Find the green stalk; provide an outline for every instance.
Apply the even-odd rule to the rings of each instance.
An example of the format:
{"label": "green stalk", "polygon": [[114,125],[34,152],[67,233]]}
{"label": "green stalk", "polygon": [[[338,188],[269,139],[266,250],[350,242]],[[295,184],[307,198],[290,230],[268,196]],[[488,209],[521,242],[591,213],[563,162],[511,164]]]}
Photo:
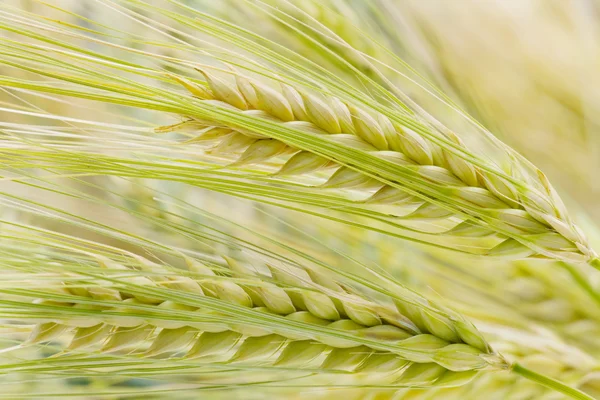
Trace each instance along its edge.
{"label": "green stalk", "polygon": [[575,388],[568,386],[561,382],[546,376],[537,373],[528,369],[517,363],[516,363],[512,367],[513,372],[523,377],[567,396],[573,399],[580,400],[594,400],[594,398]]}

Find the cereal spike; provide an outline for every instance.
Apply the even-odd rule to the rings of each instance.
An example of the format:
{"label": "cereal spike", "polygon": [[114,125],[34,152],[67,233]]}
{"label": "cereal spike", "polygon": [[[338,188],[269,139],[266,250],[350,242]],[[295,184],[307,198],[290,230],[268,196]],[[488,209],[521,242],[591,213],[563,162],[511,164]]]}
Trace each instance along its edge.
{"label": "cereal spike", "polygon": [[252,164],[262,162],[285,152],[287,148],[285,144],[279,141],[271,139],[261,139],[251,144],[238,159],[237,161],[231,164],[231,166],[238,166]]}
{"label": "cereal spike", "polygon": [[90,327],[82,328],[78,328],[75,333],[67,349],[68,350],[80,350],[97,344],[104,340],[108,337],[111,330],[112,326],[102,323]]}
{"label": "cereal spike", "polygon": [[388,144],[381,128],[374,118],[357,107],[351,105],[349,108],[352,116],[352,120],[356,130],[356,134],[366,142],[372,145],[379,150],[388,150]]}
{"label": "cereal spike", "polygon": [[52,340],[58,337],[65,332],[68,328],[68,326],[51,322],[36,324],[28,339],[26,340],[25,344],[34,344]]}
{"label": "cereal spike", "polygon": [[488,364],[479,356],[480,352],[472,347],[464,344],[451,344],[437,351],[436,352],[433,360],[440,365],[452,371],[464,371],[477,370],[485,367]]}
{"label": "cereal spike", "polygon": [[298,175],[320,170],[330,165],[330,161],[326,158],[319,156],[309,152],[301,151],[292,156],[280,169],[275,175]]}
{"label": "cereal spike", "polygon": [[186,358],[196,358],[214,355],[218,355],[226,353],[230,350],[243,338],[242,334],[232,331],[228,331],[221,333],[212,333],[206,332],[202,333],[196,341],[194,345],[186,355]]}
{"label": "cereal spike", "polygon": [[[250,100],[256,95],[256,101],[262,100],[261,110],[247,110],[246,106],[233,107],[230,84],[216,78],[209,82],[217,100],[201,100],[210,106],[236,109],[250,117],[271,120],[310,135],[332,134],[324,139],[366,152],[403,167],[398,179],[390,184],[387,176],[383,179],[359,170],[352,172],[341,168],[322,188],[362,190],[379,189],[378,193],[365,200],[365,204],[416,204],[421,207],[411,213],[398,216],[403,219],[446,219],[468,215],[470,222],[484,227],[477,232],[473,230],[472,237],[491,236],[490,231],[501,237],[509,236],[520,240],[531,252],[507,251],[509,247],[491,248],[491,241],[486,254],[503,254],[507,257],[544,257],[577,262],[584,261],[593,262],[597,257],[581,230],[572,223],[566,214],[566,209],[545,175],[535,169],[536,176],[530,176],[513,156],[509,155],[514,161],[508,174],[503,174],[496,165],[481,166],[462,156],[461,149],[468,148],[455,133],[445,129],[442,133],[432,130],[427,134],[414,131],[409,121],[401,123],[381,113],[354,105],[348,106],[340,98],[319,94],[300,93],[297,89],[285,84],[281,84],[281,93],[260,84],[239,83],[240,88],[250,86],[254,92],[243,89]],[[279,148],[270,142],[260,142],[269,145],[263,152],[254,148],[249,162],[264,162],[281,153],[295,153],[276,175],[281,179],[284,174],[297,175],[314,172],[329,166],[348,167],[334,158],[327,162],[316,153],[311,158],[306,152],[289,147]],[[226,135],[221,143],[209,152],[213,154],[238,151],[247,148],[256,139],[272,140],[262,133],[230,126],[245,138],[235,134]],[[542,246],[549,241],[531,237],[533,241],[527,240],[526,234],[544,234],[544,227],[564,237],[573,244],[562,248]],[[434,235],[469,237],[469,232],[461,229],[446,229]],[[214,126],[224,128],[220,120],[214,122]],[[399,194],[405,188],[414,195]],[[206,125],[210,121],[197,121]],[[232,165],[242,165],[244,160]],[[387,188],[386,182],[395,188]]]}
{"label": "cereal spike", "polygon": [[305,304],[308,311],[315,316],[327,320],[339,320],[340,315],[334,302],[327,296],[318,292],[304,291],[302,295]]}
{"label": "cereal spike", "polygon": [[213,94],[206,88],[184,77],[172,74],[166,74],[171,78],[181,85],[197,98],[209,100],[214,98]]}
{"label": "cereal spike", "polygon": [[347,167],[340,167],[327,181],[319,186],[326,188],[338,188],[336,189],[347,188],[361,189],[370,188],[379,188],[383,185],[378,181],[368,176]]}
{"label": "cereal spike", "polygon": [[[147,303],[133,297],[113,302],[107,315],[103,315],[104,306],[89,305],[85,302],[61,303],[61,307],[72,307],[75,315],[68,313],[54,321],[37,325],[28,343],[32,344],[57,337],[72,329],[75,333],[67,351],[100,346],[100,352],[137,352],[149,358],[167,353],[177,353],[192,345],[183,358],[223,357],[223,362],[264,363],[270,365],[354,372],[367,371],[378,366],[400,374],[409,363],[433,364],[436,371],[442,365],[444,371],[469,371],[482,368],[505,368],[506,364],[491,351],[475,327],[456,317],[449,317],[441,310],[416,295],[402,306],[409,320],[384,303],[374,303],[364,297],[359,289],[340,281],[333,275],[278,261],[277,266],[269,264],[262,266],[243,263],[230,257],[224,257],[234,277],[217,276],[213,270],[191,258],[185,258],[190,274],[174,275],[174,270],[157,263],[135,256],[141,266],[140,277],[146,277],[154,284],[149,287],[180,294],[190,301],[202,300],[202,307],[166,300],[159,304]],[[248,323],[246,318],[232,318],[236,307],[244,307],[248,316],[260,313],[265,323],[258,323],[261,319]],[[128,267],[108,259],[102,261],[106,271],[126,271]],[[98,307],[96,316],[82,318],[77,315],[78,308]],[[85,286],[78,296],[88,299],[96,292]],[[430,334],[419,333],[416,323]],[[401,291],[397,296],[406,296],[410,293]],[[297,303],[307,310],[298,311]],[[75,297],[59,286],[66,295]],[[183,314],[191,318],[178,318]]]}
{"label": "cereal spike", "polygon": [[339,370],[352,371],[358,367],[362,363],[375,351],[365,346],[357,346],[359,347],[347,348],[349,349],[339,348],[333,349],[320,367],[326,370]]}
{"label": "cereal spike", "polygon": [[381,324],[381,318],[372,310],[367,306],[360,304],[344,300],[343,305],[346,313],[350,319],[362,325],[367,326],[375,326]]}
{"label": "cereal spike", "polygon": [[278,335],[269,335],[262,337],[251,337],[245,340],[239,348],[235,355],[229,360],[233,362],[238,362],[245,361],[243,362],[256,361],[264,358],[268,358],[275,354],[280,348],[282,348],[287,341],[287,339]]}
{"label": "cereal spike", "polygon": [[275,362],[274,365],[285,367],[304,367],[310,364],[328,350],[327,346],[323,344],[317,343],[311,340],[304,340],[292,342],[286,346],[279,357]]}
{"label": "cereal spike", "polygon": [[518,193],[514,189],[512,185],[502,178],[493,173],[489,173],[486,171],[480,171],[480,176],[486,187],[496,196],[504,202],[508,204],[513,208],[520,208]]}
{"label": "cereal spike", "polygon": [[255,109],[259,109],[259,101],[255,90],[251,82],[247,78],[237,74],[236,73],[235,78],[237,87],[239,91],[250,106]]}
{"label": "cereal spike", "polygon": [[283,95],[270,88],[258,83],[251,83],[251,84],[255,91],[258,101],[258,109],[262,110],[270,114],[283,121],[290,121],[294,120],[294,114],[290,105]]}
{"label": "cereal spike", "polygon": [[247,148],[252,144],[256,142],[257,139],[249,137],[241,133],[235,132],[235,133],[228,135],[221,140],[219,144],[212,148],[208,153],[213,153],[217,154],[226,153],[224,154],[238,152]]}
{"label": "cereal spike", "polygon": [[153,341],[150,347],[144,354],[148,356],[153,356],[169,352],[176,351],[188,345],[195,337],[198,331],[188,326],[174,329],[163,329]]}
{"label": "cereal spike", "polygon": [[310,121],[306,111],[301,95],[294,88],[288,85],[282,84],[281,85],[283,95],[287,100],[293,112],[295,120],[304,121]]}
{"label": "cereal spike", "polygon": [[210,87],[211,88],[215,98],[241,110],[247,110],[248,106],[244,98],[237,88],[225,80],[209,73],[203,70],[198,69],[199,72],[203,74]]}
{"label": "cereal spike", "polygon": [[421,204],[422,200],[419,199],[406,192],[391,186],[384,186],[375,193],[370,197],[365,200],[365,203],[369,204],[373,203],[378,204]]}
{"label": "cereal spike", "polygon": [[433,165],[433,156],[430,148],[427,142],[419,135],[407,127],[402,127],[395,125],[396,131],[401,135],[402,139],[399,143],[402,148],[402,152],[411,159],[417,163],[423,165]]}
{"label": "cereal spike", "polygon": [[347,105],[342,102],[342,101],[335,97],[329,98],[332,109],[334,113],[338,118],[340,124],[340,128],[342,132],[352,134],[356,134],[356,128],[353,123],[352,116],[349,109]]}
{"label": "cereal spike", "polygon": [[444,367],[434,363],[412,363],[402,374],[401,378],[396,383],[408,386],[426,386],[433,385],[437,380],[441,378],[446,371]]}
{"label": "cereal spike", "polygon": [[387,142],[389,149],[395,152],[402,152],[402,139],[401,135],[397,132],[392,123],[387,117],[381,114],[376,114],[376,120],[378,125],[381,129],[381,131]]}
{"label": "cereal spike", "polygon": [[145,340],[155,328],[149,325],[139,325],[134,327],[122,327],[116,328],[102,348],[101,352],[112,352],[121,350],[133,344],[135,344]]}
{"label": "cereal spike", "polygon": [[341,127],[338,119],[331,107],[327,105],[324,101],[312,95],[306,94],[301,94],[305,106],[306,112],[311,122],[327,132],[333,134],[341,133]]}
{"label": "cereal spike", "polygon": [[491,256],[505,258],[513,259],[526,258],[536,253],[530,248],[513,239],[507,239],[502,242],[498,245],[492,248],[487,254]]}

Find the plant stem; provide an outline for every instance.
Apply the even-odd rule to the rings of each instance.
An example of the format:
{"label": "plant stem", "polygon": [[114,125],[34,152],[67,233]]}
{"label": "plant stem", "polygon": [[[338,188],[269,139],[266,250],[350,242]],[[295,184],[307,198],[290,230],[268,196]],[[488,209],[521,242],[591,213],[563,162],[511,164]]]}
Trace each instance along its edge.
{"label": "plant stem", "polygon": [[584,400],[594,400],[594,398],[572,387],[566,385],[556,380],[532,371],[515,362],[512,367],[513,372],[525,378],[537,383],[568,396],[573,399]]}

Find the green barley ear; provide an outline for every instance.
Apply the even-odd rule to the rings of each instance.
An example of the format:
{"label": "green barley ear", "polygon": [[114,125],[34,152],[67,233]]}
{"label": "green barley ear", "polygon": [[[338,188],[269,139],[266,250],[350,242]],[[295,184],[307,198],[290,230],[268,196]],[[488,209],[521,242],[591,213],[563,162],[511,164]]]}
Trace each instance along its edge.
{"label": "green barley ear", "polygon": [[267,336],[255,337],[251,337],[245,340],[230,361],[237,362],[246,362],[258,360],[271,357],[277,353],[282,347],[286,343],[286,339],[284,337],[277,335],[265,335]]}
{"label": "green barley ear", "polygon": [[149,336],[152,331],[152,327],[148,325],[143,324],[132,327],[119,327],[114,330],[105,344],[102,346],[101,351],[108,353],[118,351],[143,341]]}
{"label": "green barley ear", "polygon": [[431,386],[445,374],[446,369],[441,366],[436,364],[420,363],[416,363],[409,366],[402,374],[399,382],[407,386]]}
{"label": "green barley ear", "polygon": [[459,387],[468,384],[480,373],[477,371],[470,370],[472,371],[464,371],[460,372],[450,371],[445,372],[435,383],[435,387]]}
{"label": "green barley ear", "polygon": [[152,356],[164,353],[175,351],[185,347],[194,340],[197,334],[197,331],[190,327],[184,326],[184,327],[173,329],[163,329],[153,341],[150,347],[144,354],[148,356]]}
{"label": "green barley ear", "polygon": [[236,88],[236,87],[225,79],[203,70],[197,70],[203,74],[209,86],[216,99],[232,105],[234,107],[244,110],[248,108],[247,104],[241,93]]}
{"label": "green barley ear", "polygon": [[[294,154],[275,175],[304,174],[322,169],[329,163],[338,163],[338,170],[320,187],[327,188],[362,190],[369,194],[369,203],[403,204],[406,198],[422,206],[401,217],[408,220],[451,219],[472,211],[476,214],[459,222],[478,225],[484,229],[477,235],[498,233],[504,239],[488,250],[490,256],[528,257],[540,254],[552,258],[593,261],[596,257],[581,232],[568,218],[561,201],[544,175],[536,169],[536,184],[542,192],[523,189],[525,183],[516,183],[518,176],[504,178],[502,173],[472,162],[462,154],[457,154],[455,146],[468,153],[465,143],[454,133],[445,130],[444,137],[448,144],[441,143],[396,121],[390,120],[390,116],[381,112],[370,112],[354,104],[347,105],[335,96],[315,95],[293,90],[289,84],[280,92],[258,83],[250,83],[257,98],[257,107],[265,113],[264,121],[298,130],[299,126],[290,125],[298,122],[311,123],[323,132],[319,136],[353,136],[368,153],[402,168],[402,178],[382,177],[358,167],[347,168],[348,159],[339,160],[334,156],[295,148],[258,128],[237,130],[243,134],[263,139],[251,144],[231,166],[236,166],[267,161],[287,153]],[[237,107],[239,100],[235,90],[223,81],[207,78],[208,86],[213,85],[216,98],[249,115],[245,105]],[[383,196],[385,192],[409,193],[398,198],[389,195]],[[461,235],[455,225],[444,234]],[[383,153],[407,158],[400,163]],[[434,183],[433,193],[427,187]],[[219,119],[215,124],[227,123]]]}
{"label": "green barley ear", "polygon": [[229,351],[239,342],[243,339],[243,335],[239,333],[231,331],[226,331],[217,333],[205,332],[200,335],[195,342],[194,346],[189,351],[186,355],[187,358],[195,358],[222,354]]}
{"label": "green barley ear", "polygon": [[75,351],[96,345],[103,341],[108,337],[112,327],[103,323],[101,323],[90,327],[82,328],[77,328],[73,337],[67,349],[68,350]]}
{"label": "green barley ear", "polygon": [[454,328],[461,339],[461,340],[475,348],[485,352],[490,352],[490,345],[486,342],[484,337],[470,321],[461,318],[460,320],[454,320]]}
{"label": "green barley ear", "polygon": [[453,371],[467,371],[476,370],[485,366],[485,362],[478,357],[479,351],[471,346],[460,344],[453,344],[445,347],[436,353],[434,360],[441,365]]}
{"label": "green barley ear", "polygon": [[208,89],[183,77],[177,75],[171,74],[167,74],[168,77],[174,80],[186,89],[193,95],[201,99],[210,99],[214,98]]}
{"label": "green barley ear", "polygon": [[309,340],[300,340],[289,343],[283,350],[275,363],[275,365],[286,367],[301,367],[312,364],[314,360],[322,356],[327,350],[327,346],[324,344],[316,344]]}
{"label": "green barley ear", "polygon": [[364,346],[357,346],[359,347],[333,349],[329,354],[321,366],[325,369],[352,371],[356,369],[361,364],[370,357],[374,350]]}
{"label": "green barley ear", "polygon": [[25,344],[34,344],[42,342],[49,341],[58,337],[64,333],[68,328],[68,326],[59,324],[52,322],[36,324]]}

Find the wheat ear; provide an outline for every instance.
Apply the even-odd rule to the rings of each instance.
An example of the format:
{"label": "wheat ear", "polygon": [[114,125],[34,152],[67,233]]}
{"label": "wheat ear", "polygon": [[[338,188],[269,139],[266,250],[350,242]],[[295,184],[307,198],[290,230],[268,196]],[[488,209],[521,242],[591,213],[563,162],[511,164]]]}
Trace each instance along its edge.
{"label": "wheat ear", "polygon": [[[149,356],[186,351],[182,358],[207,363],[219,356],[221,362],[244,363],[300,368],[311,367],[325,370],[339,370],[367,374],[383,374],[400,386],[451,386],[466,383],[481,369],[500,369],[508,367],[501,356],[494,353],[473,325],[458,316],[449,317],[446,312],[437,310],[423,299],[414,298],[387,304],[376,303],[341,285],[334,278],[309,270],[271,266],[260,274],[253,266],[227,258],[228,270],[218,270],[230,276],[216,275],[212,268],[188,258],[189,274],[176,276],[162,266],[142,259],[142,268],[153,273],[118,279],[114,285],[86,284],[82,277],[72,276],[60,287],[37,300],[36,305],[61,306],[62,312],[37,324],[26,343],[31,344],[48,341],[72,331],[73,336],[65,351],[73,353],[96,345],[103,352],[123,351],[132,347],[145,347],[140,355]],[[248,310],[252,315],[277,317],[268,324],[258,325],[245,322],[244,316],[236,318],[225,311],[231,306]],[[129,268],[108,259],[98,257],[107,275],[126,272]],[[151,318],[152,309],[161,313],[183,313],[196,317],[188,321]],[[209,303],[199,307],[191,304],[193,298],[210,299]],[[191,296],[189,302],[178,302],[183,296]],[[52,292],[67,295],[55,297]]]}
{"label": "wheat ear", "polygon": [[[249,129],[241,129],[216,120],[189,120],[171,127],[162,127],[159,131],[183,129],[197,130],[199,134],[191,141],[219,141],[210,152],[221,154],[241,152],[234,165],[240,165],[263,162],[278,156],[292,154],[276,174],[276,176],[305,174],[328,168],[336,168],[332,176],[323,184],[324,188],[375,190],[364,202],[371,204],[417,205],[415,210],[400,217],[406,220],[439,219],[455,216],[459,211],[472,217],[444,233],[452,236],[475,237],[498,234],[505,240],[488,251],[490,255],[522,258],[544,256],[575,261],[596,260],[596,255],[581,230],[570,221],[562,202],[542,172],[538,171],[537,183],[543,190],[535,190],[532,185],[526,188],[476,166],[428,139],[378,113],[370,112],[346,103],[335,97],[304,93],[287,85],[282,85],[281,92],[237,74],[235,84],[202,70],[209,87],[202,86],[181,77],[172,77],[203,102],[209,105],[239,111],[246,115],[278,123],[310,135],[321,135],[338,144],[367,152],[404,168],[413,180],[424,186],[437,188],[440,197],[435,199],[445,207],[434,205],[412,191],[398,188],[406,185],[407,176],[400,177],[390,186],[374,177],[311,152],[297,150],[265,135]],[[459,147],[467,149],[457,135],[446,131],[446,138]],[[456,203],[464,205],[456,209]]]}

